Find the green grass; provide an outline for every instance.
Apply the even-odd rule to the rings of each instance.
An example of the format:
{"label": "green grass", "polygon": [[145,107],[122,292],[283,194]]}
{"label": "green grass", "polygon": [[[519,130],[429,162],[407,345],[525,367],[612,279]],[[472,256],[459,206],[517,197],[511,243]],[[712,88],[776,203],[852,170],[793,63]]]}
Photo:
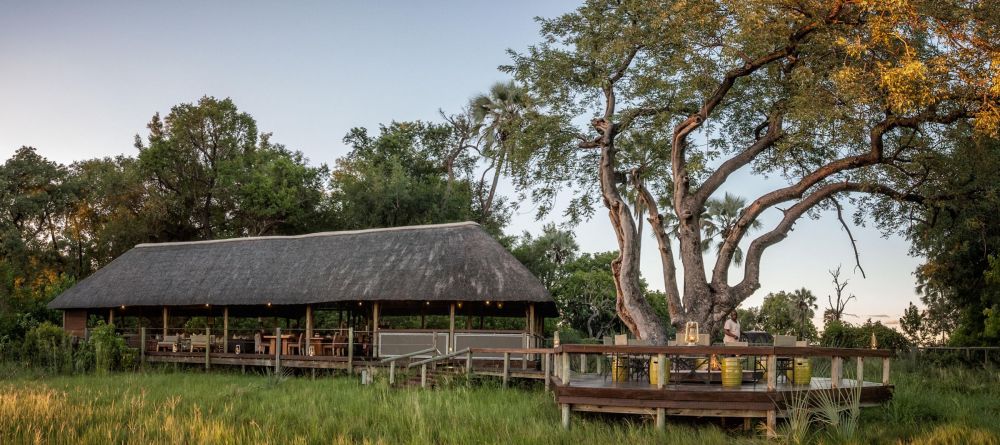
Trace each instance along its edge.
{"label": "green grass", "polygon": [[[279,378],[213,371],[126,373],[103,376],[49,377],[8,371],[0,384],[0,444],[43,443],[64,444],[111,443],[215,443],[332,444],[347,443],[422,444],[519,443],[532,444],[717,444],[770,443],[755,433],[742,433],[736,420],[725,429],[715,420],[671,419],[666,433],[656,433],[649,418],[573,415],[573,429],[564,432],[559,426],[559,411],[549,394],[532,386],[503,390],[491,382],[468,385],[460,382],[438,390],[391,389],[382,384],[361,387],[354,378]],[[807,437],[810,443],[853,443],[1000,444],[1000,375],[995,371],[920,371],[899,366],[893,377],[897,386],[896,399],[885,407],[864,409],[859,432],[850,441],[822,428],[813,428]]]}

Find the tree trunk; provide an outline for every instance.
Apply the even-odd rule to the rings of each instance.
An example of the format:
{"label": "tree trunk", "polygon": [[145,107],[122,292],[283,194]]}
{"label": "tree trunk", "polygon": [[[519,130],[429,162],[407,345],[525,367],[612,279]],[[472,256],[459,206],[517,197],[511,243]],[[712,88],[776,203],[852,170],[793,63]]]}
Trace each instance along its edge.
{"label": "tree trunk", "polygon": [[599,119],[595,124],[605,126],[601,149],[602,153],[599,168],[601,190],[604,202],[609,211],[609,217],[619,244],[619,257],[612,262],[611,266],[617,293],[616,310],[622,321],[636,337],[646,340],[653,345],[665,345],[667,340],[662,321],[658,318],[646,299],[640,284],[639,263],[639,245],[636,227],[631,211],[620,195],[616,186],[616,173],[614,169],[615,149],[613,145],[613,129],[611,124]]}

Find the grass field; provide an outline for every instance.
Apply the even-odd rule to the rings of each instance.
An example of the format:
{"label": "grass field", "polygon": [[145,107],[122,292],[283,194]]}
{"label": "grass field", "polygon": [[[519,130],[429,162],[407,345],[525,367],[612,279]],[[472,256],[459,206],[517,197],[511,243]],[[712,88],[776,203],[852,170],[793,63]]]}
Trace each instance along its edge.
{"label": "grass field", "polygon": [[[97,376],[48,377],[7,368],[0,379],[0,444],[210,443],[331,444],[351,443],[404,444],[536,443],[541,444],[714,444],[771,443],[755,432],[742,433],[736,420],[723,427],[719,421],[671,419],[666,433],[655,432],[648,418],[575,416],[571,432],[559,428],[559,413],[550,395],[535,387],[501,390],[493,382],[457,383],[438,390],[391,389],[381,384],[361,386],[352,378],[282,378],[215,371],[211,373],[158,371]],[[859,433],[847,438],[830,428],[813,428],[807,436],[808,443],[855,443],[1000,444],[1000,375],[997,371],[917,370],[903,363],[894,370],[895,400],[884,407],[863,410]]]}

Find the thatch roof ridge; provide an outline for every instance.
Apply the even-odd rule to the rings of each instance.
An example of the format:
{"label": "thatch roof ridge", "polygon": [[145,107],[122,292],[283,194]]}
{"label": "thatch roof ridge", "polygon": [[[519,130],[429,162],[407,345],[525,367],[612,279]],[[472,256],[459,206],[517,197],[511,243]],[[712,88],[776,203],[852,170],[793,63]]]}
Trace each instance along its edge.
{"label": "thatch roof ridge", "polygon": [[295,305],[358,301],[480,301],[535,302],[554,307],[552,299],[542,283],[477,223],[459,223],[320,233],[296,236],[242,238],[225,240],[138,245],[60,295],[48,305],[54,309],[112,308],[123,306],[255,305]]}
{"label": "thatch roof ridge", "polygon": [[380,228],[375,228],[339,231],[330,231],[296,235],[275,235],[231,238],[208,240],[186,241],[151,243],[141,243],[134,246],[136,248],[160,247],[167,246],[192,245],[199,245],[216,243],[239,242],[262,240],[277,240],[298,239],[333,236],[352,235],[382,232],[415,230],[439,228],[470,226],[478,227],[481,225],[472,221],[466,221],[464,222],[403,226]]}

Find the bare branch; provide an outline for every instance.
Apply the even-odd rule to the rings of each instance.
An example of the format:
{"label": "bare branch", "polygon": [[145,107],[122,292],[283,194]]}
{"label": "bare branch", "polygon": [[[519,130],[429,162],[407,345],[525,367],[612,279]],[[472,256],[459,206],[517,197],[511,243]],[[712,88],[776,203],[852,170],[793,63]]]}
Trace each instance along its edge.
{"label": "bare branch", "polygon": [[856,269],[860,271],[863,277],[866,278],[865,272],[860,263],[860,258],[857,246],[857,243],[848,225],[844,219],[842,213],[842,207],[838,200],[832,197],[829,200],[834,204],[837,213],[837,217],[848,236],[853,249],[856,262]]}

